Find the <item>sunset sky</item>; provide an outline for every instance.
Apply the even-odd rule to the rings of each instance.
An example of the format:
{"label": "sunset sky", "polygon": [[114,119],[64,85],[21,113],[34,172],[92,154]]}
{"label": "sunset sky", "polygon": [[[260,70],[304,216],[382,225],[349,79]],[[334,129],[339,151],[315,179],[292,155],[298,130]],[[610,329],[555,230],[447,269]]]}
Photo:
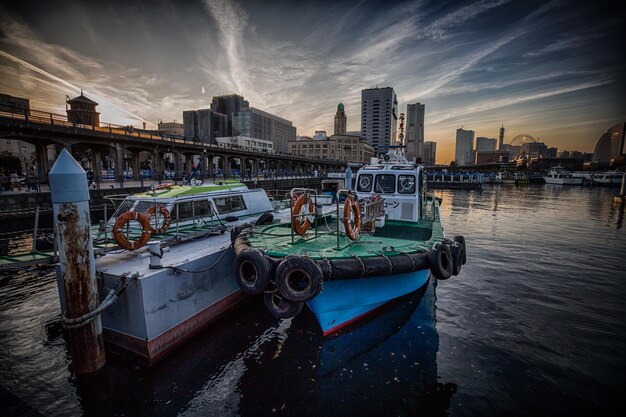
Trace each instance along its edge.
{"label": "sunset sky", "polygon": [[155,126],[158,119],[182,121],[182,110],[208,108],[213,95],[238,92],[253,106],[291,120],[300,135],[312,135],[316,129],[331,131],[337,102],[344,102],[350,130],[360,130],[361,89],[390,86],[395,89],[403,112],[407,103],[426,103],[425,137],[438,143],[438,163],[446,163],[453,159],[455,131],[459,126],[476,131],[476,136],[496,137],[501,123],[506,127],[505,143],[525,132],[554,147],[592,152],[599,135],[613,124],[626,121],[624,31],[626,20],[617,7],[598,1],[535,1],[531,0],[367,2],[317,1],[150,1],[1,1],[0,5],[0,93],[30,98],[32,108],[64,113],[66,95],[76,96],[82,87],[86,95],[98,102],[102,122]]}

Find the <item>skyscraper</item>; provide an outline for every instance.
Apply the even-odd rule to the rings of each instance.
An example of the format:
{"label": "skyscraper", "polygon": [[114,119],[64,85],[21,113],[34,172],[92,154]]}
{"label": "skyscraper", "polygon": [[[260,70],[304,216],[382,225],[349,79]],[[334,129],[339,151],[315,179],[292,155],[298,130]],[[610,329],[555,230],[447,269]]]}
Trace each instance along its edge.
{"label": "skyscraper", "polygon": [[474,130],[464,130],[463,128],[459,128],[456,132],[456,137],[455,160],[457,166],[460,165],[460,166],[467,165],[471,164],[473,159],[473,154]]}
{"label": "skyscraper", "polygon": [[503,125],[502,125],[499,132],[499,139],[498,150],[503,150],[503,142],[505,129]]}
{"label": "skyscraper", "polygon": [[391,144],[396,135],[398,113],[397,109],[398,105],[397,97],[392,87],[377,88],[362,90],[361,127],[361,131],[365,141],[373,147],[377,153],[381,152],[383,146],[387,146]]}
{"label": "skyscraper", "polygon": [[428,141],[424,142],[424,152],[423,161],[424,165],[435,165],[436,163],[436,147],[437,143],[432,141]]}
{"label": "skyscraper", "polygon": [[337,106],[337,110],[334,119],[334,134],[346,134],[347,117],[346,116],[343,103],[339,103]]}
{"label": "skyscraper", "polygon": [[496,151],[496,139],[483,137],[477,137],[476,140],[476,151],[479,152],[484,152],[486,151],[491,152]]}
{"label": "skyscraper", "polygon": [[409,161],[415,161],[417,157],[424,159],[424,125],[425,105],[418,102],[418,103],[407,105],[407,113],[406,150],[406,156]]}

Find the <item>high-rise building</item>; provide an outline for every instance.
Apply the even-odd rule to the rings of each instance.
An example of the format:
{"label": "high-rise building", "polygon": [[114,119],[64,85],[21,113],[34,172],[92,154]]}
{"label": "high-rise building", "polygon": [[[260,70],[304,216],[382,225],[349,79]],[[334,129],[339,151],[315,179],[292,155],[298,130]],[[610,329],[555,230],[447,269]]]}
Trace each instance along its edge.
{"label": "high-rise building", "polygon": [[474,130],[464,130],[463,128],[459,128],[456,132],[456,136],[455,159],[456,165],[462,166],[471,164],[474,160],[473,156],[474,152],[473,146],[474,138]]}
{"label": "high-rise building", "polygon": [[396,136],[398,113],[398,104],[397,97],[392,87],[377,88],[362,90],[361,117],[361,130],[364,140],[373,147],[377,153],[381,152],[384,146],[390,145]]}
{"label": "high-rise building", "polygon": [[294,140],[296,136],[296,129],[290,121],[253,107],[242,96],[235,94],[219,96],[213,97],[210,109],[183,112],[183,121],[186,138],[198,138],[202,141],[214,143],[216,137],[229,137],[244,136],[259,139],[273,141],[273,150],[281,152],[288,152],[288,140]]}
{"label": "high-rise building", "polygon": [[220,137],[231,136],[229,126],[229,119],[227,115],[208,109],[202,109],[198,110],[183,111],[183,119],[184,135],[186,139],[208,143],[216,144],[216,137]]}
{"label": "high-rise building", "polygon": [[476,140],[476,151],[479,152],[483,151],[484,152],[489,152],[496,151],[496,139],[489,138],[483,137],[477,137]]}
{"label": "high-rise building", "polygon": [[337,106],[337,110],[334,119],[334,134],[339,135],[347,134],[346,133],[347,118],[346,116],[343,103],[339,103]]}
{"label": "high-rise building", "polygon": [[407,111],[406,150],[406,156],[409,161],[414,161],[418,158],[424,159],[424,127],[425,105],[418,102],[414,104],[407,104]]}
{"label": "high-rise building", "polygon": [[499,137],[498,150],[503,150],[504,137],[505,129],[503,125],[502,124],[499,133]]}
{"label": "high-rise building", "polygon": [[431,165],[435,165],[436,163],[436,147],[437,143],[432,141],[427,141],[425,142],[424,143],[424,150],[423,163],[428,166]]}

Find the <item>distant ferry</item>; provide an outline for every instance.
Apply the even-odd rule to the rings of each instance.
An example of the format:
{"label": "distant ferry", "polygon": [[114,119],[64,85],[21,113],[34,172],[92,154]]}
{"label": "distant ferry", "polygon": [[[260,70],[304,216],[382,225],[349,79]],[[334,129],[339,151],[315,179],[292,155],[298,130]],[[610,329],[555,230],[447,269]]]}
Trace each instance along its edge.
{"label": "distant ferry", "polygon": [[572,173],[573,178],[582,178],[585,183],[591,183],[595,185],[614,186],[618,186],[621,184],[624,173],[623,171],[612,170],[612,171],[597,172],[593,172],[581,171]]}
{"label": "distant ferry", "polygon": [[547,175],[543,177],[547,184],[570,185],[583,185],[583,178],[577,178],[575,177],[561,166],[558,166],[551,168]]}

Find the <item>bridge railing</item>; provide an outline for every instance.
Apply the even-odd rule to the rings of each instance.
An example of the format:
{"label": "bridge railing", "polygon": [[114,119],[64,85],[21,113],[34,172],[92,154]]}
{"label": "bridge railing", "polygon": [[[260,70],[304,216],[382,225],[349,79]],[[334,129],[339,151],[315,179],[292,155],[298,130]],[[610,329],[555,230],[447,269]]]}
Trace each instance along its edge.
{"label": "bridge railing", "polygon": [[92,131],[112,134],[141,139],[165,141],[175,144],[190,144],[201,146],[204,150],[217,149],[223,149],[233,151],[242,151],[254,153],[255,157],[267,155],[267,157],[276,156],[282,156],[304,161],[316,160],[321,162],[330,163],[344,163],[344,161],[329,159],[325,159],[318,156],[302,156],[274,150],[261,150],[257,148],[231,144],[219,143],[214,144],[202,142],[197,139],[190,139],[185,137],[157,131],[136,128],[132,126],[126,126],[102,122],[97,126],[89,124],[84,124],[68,121],[67,116],[62,114],[58,114],[32,109],[26,109],[3,105],[0,105],[0,117],[11,118],[9,119],[20,120],[53,126],[61,126],[71,128],[76,128],[87,129]]}

